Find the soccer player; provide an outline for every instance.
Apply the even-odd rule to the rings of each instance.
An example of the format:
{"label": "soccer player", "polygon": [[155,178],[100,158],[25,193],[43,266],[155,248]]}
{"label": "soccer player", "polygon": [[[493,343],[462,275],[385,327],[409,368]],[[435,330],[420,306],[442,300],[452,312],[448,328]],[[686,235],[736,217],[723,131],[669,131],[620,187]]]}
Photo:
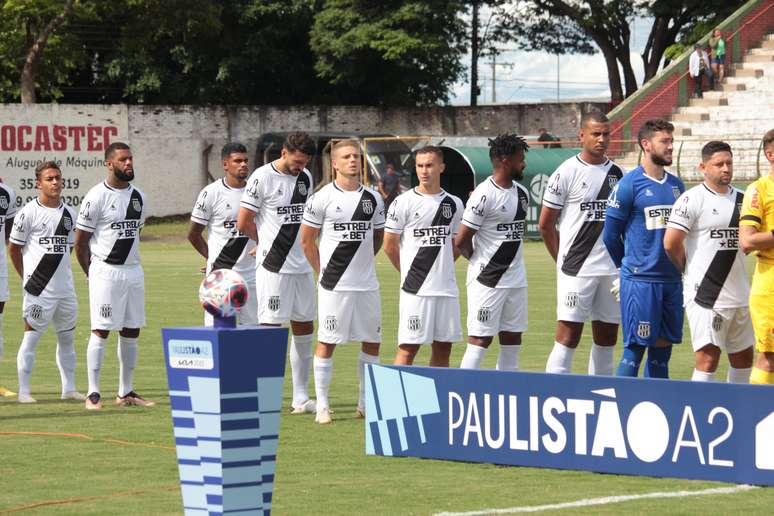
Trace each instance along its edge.
{"label": "soccer player", "polygon": [[102,409],[100,379],[105,347],[110,331],[118,330],[119,383],[116,404],[120,406],[154,406],[154,402],[144,399],[134,391],[133,382],[137,356],[137,341],[141,327],[145,325],[144,288],[144,273],[140,262],[139,235],[144,225],[146,209],[145,195],[130,183],[135,177],[132,151],[126,143],[112,142],[105,151],[105,161],[108,172],[106,180],[91,188],[82,201],[76,225],[75,250],[77,259],[89,282],[90,317],[92,330],[87,347],[88,395],[84,405],[88,411]]}
{"label": "soccer player", "polygon": [[674,343],[680,343],[682,339],[683,311],[681,274],[665,254],[663,242],[666,226],[674,202],[685,190],[681,180],[664,169],[672,163],[673,141],[673,125],[664,119],[651,119],[644,122],[638,133],[638,141],[643,153],[642,165],[626,174],[613,190],[608,202],[603,238],[615,265],[620,268],[620,281],[613,290],[620,295],[623,340],[625,348],[616,373],[619,376],[637,376],[644,353],[648,349],[645,377],[668,378],[668,364]]}
{"label": "soccer player", "polygon": [[570,373],[575,352],[580,341],[585,321],[591,319],[593,341],[587,372],[593,375],[611,375],[613,371],[613,352],[617,337],[620,314],[619,306],[611,290],[617,271],[601,239],[608,195],[623,175],[622,169],[607,157],[606,153],[610,140],[610,122],[600,111],[591,111],[581,118],[579,135],[582,151],[561,164],[551,176],[543,196],[539,227],[545,245],[557,266],[557,326],[554,345],[546,364],[546,373]]}
{"label": "soccer player", "polygon": [[774,225],[774,128],[765,133],[762,144],[764,154],[770,165],[770,172],[749,185],[745,193],[740,221],[740,244],[745,253],[755,252],[757,260],[752,282],[750,300],[750,312],[755,333],[756,348],[759,353],[750,377],[750,383],[759,384],[774,384],[774,302]]}
{"label": "soccer player", "polygon": [[748,308],[749,285],[743,254],[738,244],[739,222],[743,193],[730,185],[733,175],[733,158],[731,148],[726,142],[712,141],[703,146],[700,168],[704,175],[704,182],[681,195],[676,202],[669,218],[664,239],[664,250],[677,268],[683,272],[683,301],[691,332],[695,363],[692,379],[696,381],[713,381],[722,348],[726,350],[730,364],[727,379],[729,383],[748,383],[752,365],[754,336]]}
{"label": "soccer player", "polygon": [[308,396],[308,383],[313,360],[312,356],[313,322],[316,312],[315,281],[311,267],[302,250],[298,236],[306,201],[313,190],[312,176],[305,167],[315,154],[315,142],[305,133],[298,132],[287,135],[278,159],[255,170],[249,178],[241,201],[237,221],[237,229],[257,243],[256,268],[257,316],[261,325],[278,326],[289,321],[292,333],[290,356],[293,386],[292,414],[316,413],[315,402]]}
{"label": "soccer player", "polygon": [[16,270],[23,281],[23,304],[24,334],[17,356],[17,363],[19,384],[18,399],[19,403],[36,403],[35,399],[31,396],[30,379],[35,360],[35,347],[51,322],[54,326],[57,334],[56,359],[62,382],[61,399],[85,401],[85,396],[76,390],[75,381],[76,355],[74,344],[74,331],[77,318],[77,302],[73,281],[70,257],[70,252],[74,243],[76,211],[60,199],[63,186],[61,170],[55,161],[45,161],[35,168],[36,186],[40,192],[37,199],[26,204],[17,215],[10,237],[9,255]]}
{"label": "soccer player", "polygon": [[[14,218],[18,208],[15,194],[12,188],[0,181],[0,230],[3,234],[2,236],[4,244],[0,250],[0,358],[2,358],[4,345],[3,331],[2,327],[4,306],[9,297],[7,265],[6,264],[6,249],[10,233],[9,226],[12,226]],[[0,385],[0,397],[14,397],[16,393]]]}
{"label": "soccer player", "polygon": [[[246,282],[248,289],[247,303],[242,308],[239,315],[239,323],[245,325],[258,325],[255,273],[255,242],[237,229],[237,218],[248,175],[249,175],[247,149],[243,144],[234,142],[224,145],[221,151],[222,164],[225,174],[223,178],[208,185],[199,194],[191,215],[188,240],[199,253],[207,259],[206,274],[217,269],[231,269],[239,273]],[[212,326],[213,321],[212,315],[205,311],[205,326]],[[206,241],[202,234],[206,228],[208,236]]]}
{"label": "soccer player", "polygon": [[[364,370],[367,364],[377,364],[381,339],[381,307],[379,285],[376,275],[374,255],[381,249],[384,231],[384,203],[379,193],[360,184],[361,158],[359,144],[352,140],[342,140],[332,146],[332,165],[335,172],[335,180],[324,186],[307,201],[301,229],[301,245],[308,260],[319,277],[318,298],[318,342],[313,363],[316,397],[316,422],[324,425],[331,422],[328,394],[332,376],[333,365],[332,358],[336,345],[354,341],[363,342],[358,362],[359,394],[356,417],[364,417]],[[319,234],[320,238],[319,249],[315,242]]]}
{"label": "soccer player", "polygon": [[394,364],[399,365],[411,365],[421,345],[431,344],[430,366],[448,367],[452,343],[462,338],[459,302],[454,263],[460,253],[452,241],[458,230],[463,209],[461,200],[441,189],[440,176],[445,168],[441,148],[427,145],[416,152],[415,164],[419,185],[398,196],[390,206],[385,227],[384,250],[393,265],[401,274],[401,287],[399,305],[398,349]]}
{"label": "soccer player", "polygon": [[525,155],[529,147],[523,139],[514,134],[505,133],[489,141],[489,153],[493,168],[492,176],[478,185],[468,201],[455,242],[461,254],[470,260],[467,271],[467,318],[468,342],[460,368],[479,368],[495,335],[499,335],[500,349],[496,369],[518,371],[522,334],[527,328],[527,285],[522,246],[526,217],[529,206],[529,194],[527,189],[516,182],[522,179],[525,166]]}

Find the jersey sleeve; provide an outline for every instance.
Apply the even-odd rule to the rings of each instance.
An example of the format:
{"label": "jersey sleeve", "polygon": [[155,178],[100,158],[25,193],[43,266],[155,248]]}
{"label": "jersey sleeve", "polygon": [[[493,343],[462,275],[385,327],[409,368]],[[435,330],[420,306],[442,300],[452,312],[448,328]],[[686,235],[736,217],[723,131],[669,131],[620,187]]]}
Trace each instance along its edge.
{"label": "jersey sleeve", "polygon": [[691,231],[697,219],[699,210],[697,210],[697,202],[690,193],[683,193],[676,201],[670,215],[667,225],[667,227],[680,230],[687,233]]}
{"label": "jersey sleeve", "polygon": [[474,190],[463,213],[461,223],[474,230],[478,231],[486,218],[487,206],[487,197],[483,191],[479,190]]}
{"label": "jersey sleeve", "polygon": [[563,209],[568,193],[570,180],[569,175],[569,171],[558,168],[550,177],[548,183],[543,194],[542,204],[547,207],[559,210]]}
{"label": "jersey sleeve", "polygon": [[[67,242],[71,250],[74,247],[75,241],[75,227],[73,226],[68,232]],[[74,222],[75,220],[77,225],[77,214],[75,210],[69,207],[67,207],[69,214]]]}
{"label": "jersey sleeve", "polygon": [[631,181],[626,181],[624,177],[624,180],[619,181],[613,189],[608,199],[605,220],[603,230],[603,241],[613,262],[617,268],[621,267],[625,251],[623,240],[623,236],[628,219],[631,213],[633,202],[633,197]]}
{"label": "jersey sleeve", "polygon": [[459,198],[454,198],[455,202],[457,206],[457,208],[452,218],[451,227],[451,231],[453,236],[457,235],[463,216],[464,206],[462,202]]}
{"label": "jersey sleeve", "polygon": [[214,195],[210,195],[207,189],[203,189],[197,198],[192,211],[190,219],[192,221],[203,226],[208,226],[212,215],[212,204]]}
{"label": "jersey sleeve", "polygon": [[254,212],[259,211],[262,205],[263,197],[262,184],[256,170],[251,176],[248,181],[240,202],[240,206]]}
{"label": "jersey sleeve", "polygon": [[9,198],[8,208],[5,217],[6,220],[10,219],[15,217],[17,212],[20,208],[19,202],[14,191],[10,186],[4,185],[10,197]]}
{"label": "jersey sleeve", "polygon": [[376,210],[373,219],[373,229],[382,229],[385,227],[386,217],[386,211],[385,207],[384,202],[381,195],[375,193],[376,205]]}
{"label": "jersey sleeve", "polygon": [[306,203],[303,216],[303,224],[319,229],[323,225],[325,205],[324,199],[325,195],[320,191],[310,196]]}
{"label": "jersey sleeve", "polygon": [[385,229],[386,232],[398,234],[402,234],[404,228],[406,223],[406,218],[405,214],[406,210],[402,205],[407,201],[399,196],[390,205],[388,213],[386,218]]}
{"label": "jersey sleeve", "polygon": [[761,201],[761,196],[757,182],[754,182],[746,189],[743,200],[742,208],[740,214],[740,226],[751,226],[758,230],[760,229],[763,217],[763,211]]}
{"label": "jersey sleeve", "polygon": [[29,233],[31,228],[31,222],[24,210],[22,210],[15,219],[12,228],[9,239],[13,243],[19,246],[23,246],[26,244],[29,237]]}
{"label": "jersey sleeve", "polygon": [[83,198],[77,219],[76,228],[92,233],[95,231],[101,212],[101,208],[98,195],[93,189]]}

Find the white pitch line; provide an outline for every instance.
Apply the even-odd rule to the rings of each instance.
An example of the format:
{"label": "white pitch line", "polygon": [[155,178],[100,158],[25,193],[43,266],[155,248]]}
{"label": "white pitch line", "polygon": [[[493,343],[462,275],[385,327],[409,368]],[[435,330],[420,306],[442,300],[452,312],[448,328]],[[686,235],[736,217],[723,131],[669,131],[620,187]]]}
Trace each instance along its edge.
{"label": "white pitch line", "polygon": [[636,500],[658,498],[670,498],[713,495],[732,494],[757,489],[759,486],[743,485],[738,485],[733,487],[713,488],[703,490],[691,491],[656,492],[633,495],[615,496],[584,499],[568,502],[535,506],[528,506],[493,509],[487,509],[465,512],[447,512],[437,513],[433,516],[478,516],[496,514],[526,513],[565,509],[619,503]]}

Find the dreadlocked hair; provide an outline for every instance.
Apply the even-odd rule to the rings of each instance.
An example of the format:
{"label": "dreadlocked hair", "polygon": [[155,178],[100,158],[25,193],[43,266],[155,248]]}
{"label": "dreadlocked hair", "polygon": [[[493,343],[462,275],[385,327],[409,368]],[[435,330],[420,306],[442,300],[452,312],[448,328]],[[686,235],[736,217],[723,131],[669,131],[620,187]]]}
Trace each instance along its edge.
{"label": "dreadlocked hair", "polygon": [[522,151],[525,153],[529,150],[529,146],[523,138],[513,133],[504,133],[488,141],[489,149],[489,155],[491,160],[502,159]]}

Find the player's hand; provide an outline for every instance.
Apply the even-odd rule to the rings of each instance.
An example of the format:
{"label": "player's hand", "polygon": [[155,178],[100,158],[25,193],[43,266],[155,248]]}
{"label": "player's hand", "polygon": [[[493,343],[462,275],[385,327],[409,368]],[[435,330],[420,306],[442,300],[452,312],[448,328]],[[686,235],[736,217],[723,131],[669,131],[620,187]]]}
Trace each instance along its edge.
{"label": "player's hand", "polygon": [[620,278],[615,278],[612,283],[612,287],[610,291],[614,296],[617,302],[620,302]]}
{"label": "player's hand", "polygon": [[202,273],[206,273],[206,266],[203,266],[199,268],[199,272]]}

